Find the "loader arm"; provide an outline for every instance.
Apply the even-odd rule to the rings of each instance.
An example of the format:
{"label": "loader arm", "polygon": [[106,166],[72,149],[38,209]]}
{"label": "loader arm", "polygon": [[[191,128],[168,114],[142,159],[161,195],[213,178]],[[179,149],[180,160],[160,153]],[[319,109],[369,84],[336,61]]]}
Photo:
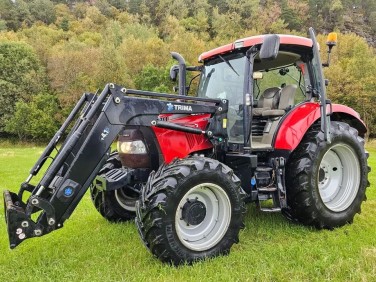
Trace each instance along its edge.
{"label": "loader arm", "polygon": [[[226,100],[191,97],[126,89],[114,84],[107,84],[104,89],[99,95],[89,94],[84,94],[62,126],[49,143],[39,159],[33,167],[27,180],[22,184],[18,194],[4,190],[4,203],[10,248],[14,248],[26,239],[44,235],[63,226],[64,221],[71,215],[109,155],[111,145],[125,125],[156,126],[196,134],[205,134],[214,145],[226,142],[227,138],[227,133],[223,122],[226,118],[228,104]],[[206,129],[193,128],[158,120],[158,115],[167,114],[188,114],[211,113],[211,118]],[[73,124],[72,128],[67,137],[62,143],[61,147],[38,184],[34,186],[30,184],[31,179],[36,175],[65,133],[66,129]],[[26,201],[22,200],[24,191],[32,193]],[[41,210],[40,214],[35,221],[31,216]]]}

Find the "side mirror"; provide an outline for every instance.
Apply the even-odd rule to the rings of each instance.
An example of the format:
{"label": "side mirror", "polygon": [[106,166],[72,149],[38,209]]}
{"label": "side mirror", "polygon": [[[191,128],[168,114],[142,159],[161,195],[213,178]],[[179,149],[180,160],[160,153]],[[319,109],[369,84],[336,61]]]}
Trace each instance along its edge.
{"label": "side mirror", "polygon": [[279,49],[280,43],[280,39],[278,35],[272,34],[271,35],[267,35],[264,37],[264,41],[261,47],[259,55],[261,60],[273,60],[277,57]]}
{"label": "side mirror", "polygon": [[171,81],[175,81],[174,82],[177,80],[177,76],[179,71],[179,66],[177,65],[175,65],[171,67],[170,70],[170,77]]}

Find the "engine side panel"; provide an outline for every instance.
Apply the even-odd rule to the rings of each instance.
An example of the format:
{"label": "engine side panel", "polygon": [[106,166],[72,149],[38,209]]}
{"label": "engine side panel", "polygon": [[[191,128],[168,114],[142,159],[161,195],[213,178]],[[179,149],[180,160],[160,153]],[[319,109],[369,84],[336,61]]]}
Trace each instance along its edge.
{"label": "engine side panel", "polygon": [[[194,152],[212,148],[213,146],[206,136],[188,133],[167,129],[155,127],[152,127],[157,139],[165,161],[167,163],[171,162],[175,157],[182,158]],[[161,115],[160,118],[173,123],[190,127],[198,128],[205,130],[208,124],[210,118],[210,114],[204,114],[200,115]]]}
{"label": "engine side panel", "polygon": [[[319,103],[307,102],[296,107],[286,116],[280,125],[275,137],[274,138],[274,148],[278,149],[293,151],[298,145],[307,131],[312,125],[315,122],[320,118],[320,107]],[[358,113],[349,107],[343,105],[333,104],[332,107],[332,111],[338,116],[342,115],[352,119],[356,122],[358,131],[362,132],[366,132],[366,128]],[[330,107],[327,105],[327,112],[330,112]]]}

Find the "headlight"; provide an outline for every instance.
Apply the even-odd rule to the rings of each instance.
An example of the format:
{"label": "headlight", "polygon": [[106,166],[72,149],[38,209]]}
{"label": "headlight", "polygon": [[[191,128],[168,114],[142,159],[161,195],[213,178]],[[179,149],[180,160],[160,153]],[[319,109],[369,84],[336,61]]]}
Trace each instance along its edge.
{"label": "headlight", "polygon": [[124,167],[131,168],[135,169],[140,168],[144,169],[151,168],[151,161],[149,149],[143,135],[142,131],[138,129],[134,128],[126,128],[119,134],[118,139],[117,148],[118,152],[121,162]]}
{"label": "headlight", "polygon": [[117,145],[118,147],[118,152],[125,154],[147,154],[146,146],[145,146],[144,142],[140,140],[135,140],[137,141],[119,141]]}

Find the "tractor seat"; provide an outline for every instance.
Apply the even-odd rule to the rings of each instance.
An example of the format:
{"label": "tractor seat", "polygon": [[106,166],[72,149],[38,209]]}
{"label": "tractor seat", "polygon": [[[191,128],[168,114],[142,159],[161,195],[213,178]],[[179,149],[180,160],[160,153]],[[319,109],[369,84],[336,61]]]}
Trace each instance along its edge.
{"label": "tractor seat", "polygon": [[257,107],[253,109],[253,115],[256,116],[263,116],[263,112],[268,111],[272,111],[276,109],[278,109],[278,105],[280,97],[281,89],[278,87],[273,87],[265,90],[261,95],[258,101]]}
{"label": "tractor seat", "polygon": [[297,89],[297,85],[287,85],[280,91],[280,95],[278,107],[275,109],[267,109],[263,111],[262,111],[261,115],[264,117],[279,117],[284,115],[287,111],[291,109],[294,104],[294,100],[296,91]]}

